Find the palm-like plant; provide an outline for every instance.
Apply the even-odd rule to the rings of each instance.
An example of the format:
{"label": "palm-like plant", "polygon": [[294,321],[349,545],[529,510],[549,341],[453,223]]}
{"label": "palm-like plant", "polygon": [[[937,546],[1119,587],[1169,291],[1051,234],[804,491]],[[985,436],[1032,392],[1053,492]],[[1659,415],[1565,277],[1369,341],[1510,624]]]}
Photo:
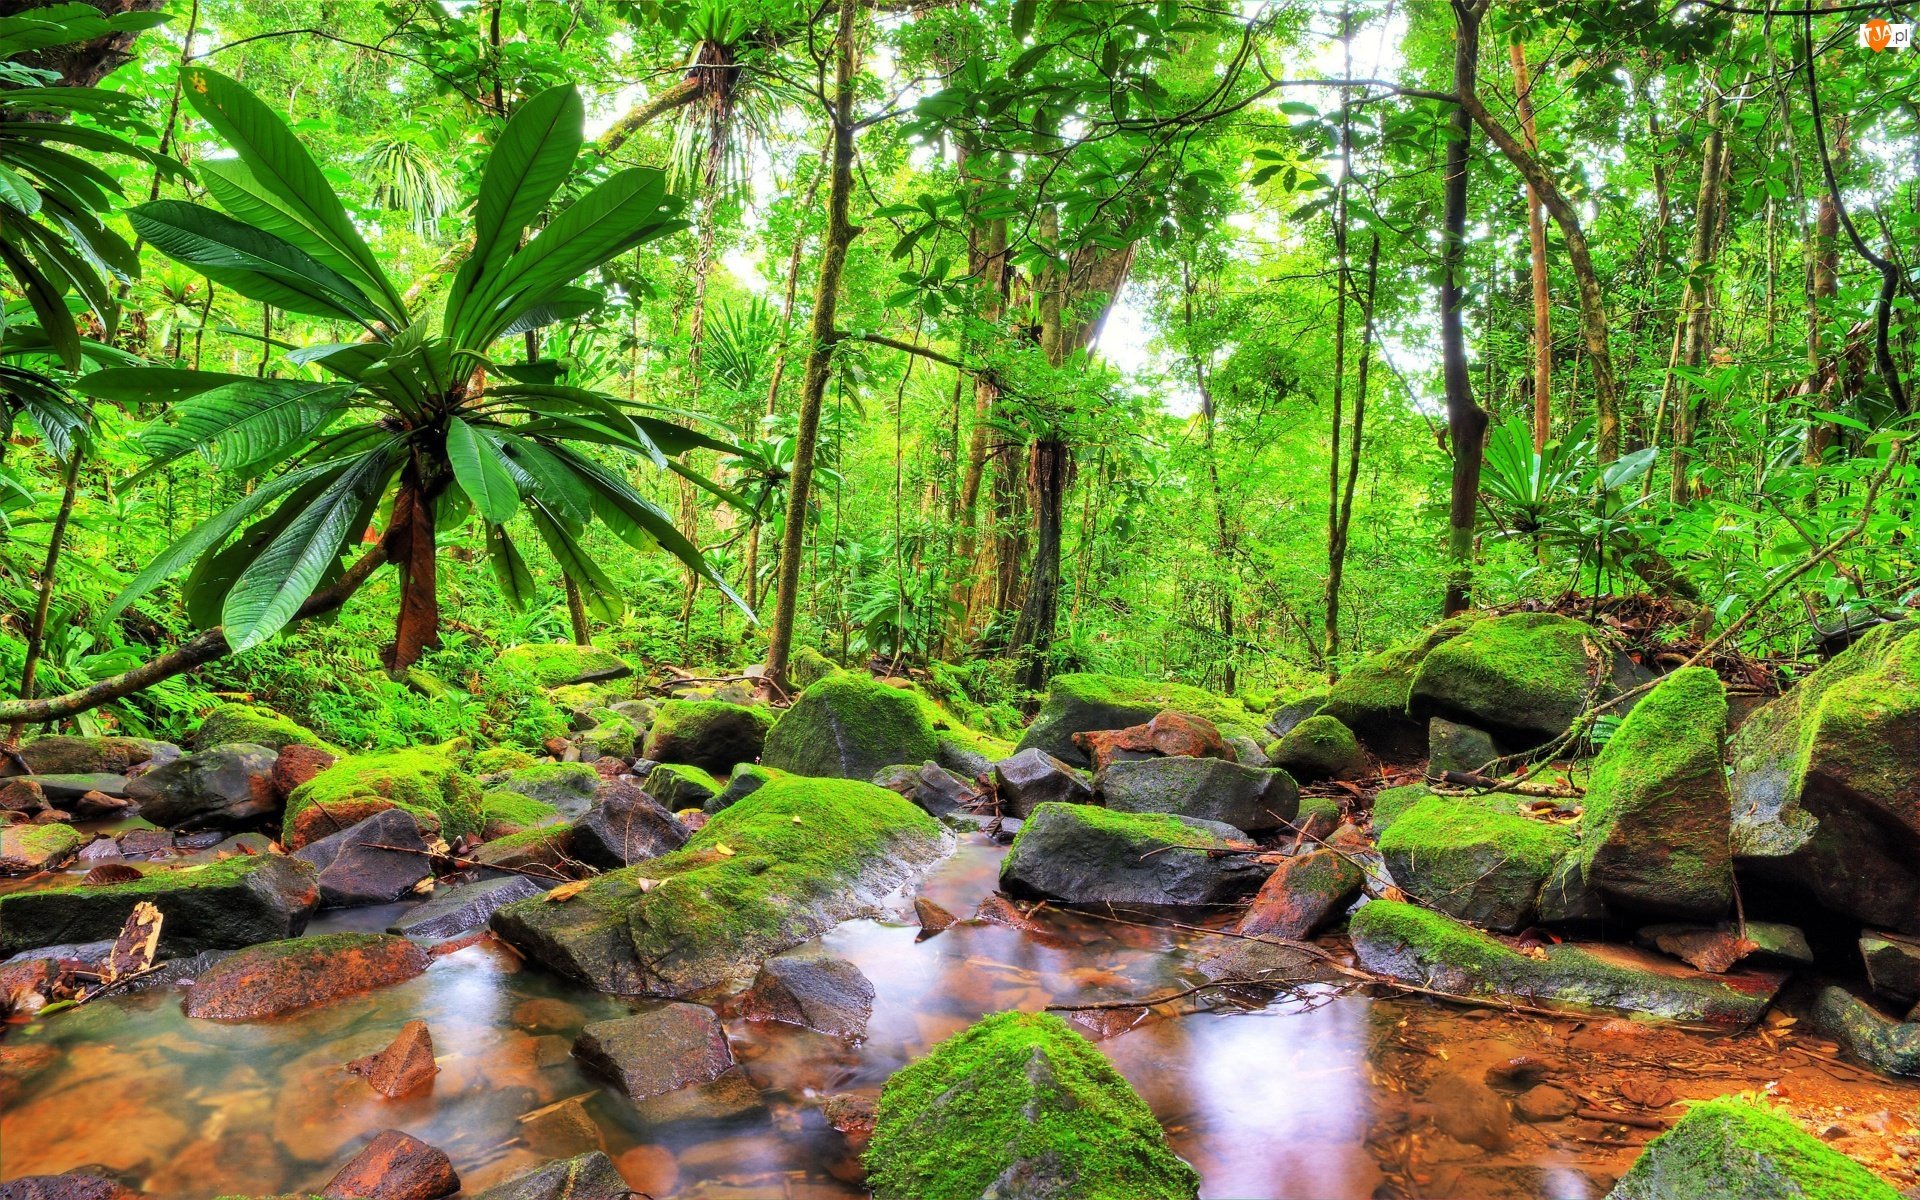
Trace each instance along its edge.
{"label": "palm-like plant", "polygon": [[286,356],[311,378],[264,378],[150,367],[96,371],[78,385],[98,398],[170,406],[168,416],[142,431],[152,470],[187,454],[210,451],[230,473],[258,481],[250,495],[198,526],[141,571],[115,602],[116,611],[192,562],[185,588],[190,614],[203,627],[216,623],[234,651],[260,644],[285,625],[320,586],[342,578],[342,556],[384,511],[386,532],[372,554],[394,564],[403,580],[394,642],[385,655],[389,667],[405,668],[437,640],[436,535],[477,513],[500,587],[516,606],[532,597],[535,582],[506,525],[521,512],[599,616],[616,619],[622,606],[612,583],[579,542],[584,527],[596,518],[637,550],[661,546],[726,590],[665,513],[638,494],[620,471],[596,461],[589,448],[666,463],[666,456],[697,445],[729,448],[598,391],[557,382],[550,364],[506,365],[489,356],[498,339],[589,313],[602,297],[574,282],[616,255],[685,226],[658,170],[620,170],[555,214],[523,246],[522,239],[568,175],[582,144],[584,108],[574,88],[556,88],[527,101],[504,129],[485,168],[475,204],[473,248],[455,272],[441,317],[411,313],[308,152],[276,114],[237,82],[201,67],[187,67],[182,92],[237,156],[205,164],[205,184],[228,215],[190,203],[160,200],[131,210],[134,229],[160,252],[250,299],[358,328],[358,340],[306,347]]}

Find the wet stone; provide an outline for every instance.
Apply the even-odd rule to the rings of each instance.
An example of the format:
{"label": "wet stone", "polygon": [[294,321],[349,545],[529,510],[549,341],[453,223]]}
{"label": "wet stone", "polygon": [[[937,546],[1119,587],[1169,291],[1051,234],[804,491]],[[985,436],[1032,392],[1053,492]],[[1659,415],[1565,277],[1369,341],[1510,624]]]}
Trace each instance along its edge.
{"label": "wet stone", "polygon": [[114,1180],[79,1171],[53,1175],[28,1176],[0,1182],[0,1200],[134,1200],[139,1194]]}
{"label": "wet stone", "polygon": [[365,1079],[370,1087],[391,1099],[400,1098],[427,1084],[438,1073],[431,1034],[425,1021],[415,1020],[407,1023],[393,1041],[383,1050],[347,1064],[346,1070]]}
{"label": "wet stone", "polygon": [[764,962],[744,1000],[744,1014],[751,1020],[780,1022],[805,1027],[832,1037],[853,1040],[864,1036],[876,993],[872,983],[853,963],[818,950],[800,950],[778,955]]}
{"label": "wet stone", "polygon": [[620,779],[601,786],[597,803],[574,824],[570,845],[572,855],[584,863],[610,870],[657,857],[680,847],[688,839],[688,831],[670,812],[632,780]]}
{"label": "wet stone", "polygon": [[1448,772],[1476,773],[1500,755],[1491,735],[1477,728],[1434,716],[1428,723],[1428,774],[1437,778]]}
{"label": "wet stone", "polygon": [[963,778],[935,762],[928,762],[920,766],[898,766],[886,768],[874,777],[873,783],[906,797],[931,815],[942,816],[969,810],[981,799],[981,792]]}
{"label": "wet stone", "polygon": [[1320,930],[1357,898],[1365,881],[1365,873],[1344,854],[1333,850],[1320,850],[1281,861],[1258,892],[1235,930],[1246,936],[1303,939]]}
{"label": "wet stone", "polygon": [[411,979],[424,971],[431,960],[425,950],[403,938],[380,934],[341,933],[262,944],[231,954],[202,974],[189,991],[184,1008],[189,1017],[238,1020],[255,1019],[328,1002]]}
{"label": "wet stone", "polygon": [[539,882],[528,876],[515,874],[437,889],[429,900],[408,912],[388,928],[388,932],[416,938],[448,938],[485,926],[493,911],[508,903],[538,895],[544,890]]}
{"label": "wet stone", "polygon": [[273,774],[278,752],[265,746],[239,743],[214,746],[169,762],[127,783],[122,793],[139,803],[141,815],[154,823],[177,827],[238,828],[276,815],[282,807],[285,795],[274,788]]}
{"label": "wet stone", "polygon": [[630,1187],[612,1161],[604,1152],[593,1151],[573,1158],[549,1162],[529,1172],[478,1193],[472,1200],[630,1200]]}
{"label": "wet stone", "polygon": [[628,1017],[592,1023],[583,1028],[574,1044],[574,1053],[584,1069],[611,1080],[628,1098],[639,1100],[714,1080],[734,1065],[732,1053],[717,1015],[706,1006],[669,1001]]}
{"label": "wet stone", "polygon": [[1003,814],[1025,819],[1041,803],[1050,802],[1091,804],[1096,801],[1091,786],[1068,764],[1038,749],[1027,749],[994,765],[994,779]]}
{"label": "wet stone", "polygon": [[399,1130],[383,1131],[336,1173],[320,1193],[331,1200],[436,1200],[456,1193],[461,1185],[447,1154]]}
{"label": "wet stone", "polygon": [[1920,941],[1881,931],[1866,931],[1859,939],[1859,948],[1871,985],[1876,992],[1894,999],[1910,1002],[1920,998]]}
{"label": "wet stone", "polygon": [[1520,1119],[1532,1123],[1556,1121],[1572,1116],[1578,1110],[1578,1103],[1568,1092],[1549,1084],[1538,1084],[1524,1092],[1513,1101],[1514,1112]]}
{"label": "wet stone", "polygon": [[1896,1021],[1841,986],[1826,986],[1817,996],[1813,1010],[1813,1024],[1818,1031],[1839,1042],[1854,1057],[1887,1074],[1920,1077],[1920,1023]]}
{"label": "wet stone", "polygon": [[431,874],[431,857],[414,816],[402,809],[390,808],[335,834],[311,842],[294,853],[293,857],[312,864],[318,872],[323,907],[338,908],[390,903],[404,897]]}

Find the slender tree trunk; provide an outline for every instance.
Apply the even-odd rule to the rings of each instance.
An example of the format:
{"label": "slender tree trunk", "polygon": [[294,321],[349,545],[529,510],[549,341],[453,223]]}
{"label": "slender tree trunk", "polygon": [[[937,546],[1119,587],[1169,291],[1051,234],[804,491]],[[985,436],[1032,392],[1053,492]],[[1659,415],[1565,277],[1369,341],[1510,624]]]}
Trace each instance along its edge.
{"label": "slender tree trunk", "polygon": [[[1812,236],[1809,289],[1807,295],[1808,322],[1807,335],[1810,380],[1818,387],[1822,374],[1821,322],[1837,295],[1839,216],[1833,192],[1822,189]],[[1811,466],[1819,465],[1836,440],[1838,431],[1832,422],[1817,419],[1810,423],[1804,451],[1804,461]],[[1831,386],[1819,387],[1814,400],[1817,411],[1830,411],[1841,382],[1837,377],[1844,368],[1844,352],[1835,355],[1835,377]],[[1846,120],[1837,117],[1832,152],[1837,169],[1845,169],[1851,146]]]}
{"label": "slender tree trunk", "polygon": [[[989,453],[990,420],[1001,394],[989,374],[979,371],[974,378],[974,418],[968,441],[966,466],[961,482],[956,520],[959,532],[952,600],[960,612],[961,630],[972,629],[974,583],[979,574],[974,566],[979,533],[979,497]],[[978,320],[983,324],[996,325],[1003,315],[1007,298],[1007,222],[998,217],[969,231],[975,260],[969,264],[977,283],[979,298]]]}
{"label": "slender tree trunk", "polygon": [[[1351,170],[1351,91],[1343,87],[1338,132],[1341,172],[1335,189],[1333,209],[1335,300],[1334,369],[1331,393],[1331,417],[1329,435],[1327,533],[1328,572],[1324,597],[1323,634],[1329,672],[1334,672],[1338,641],[1338,602],[1334,563],[1338,553],[1342,464],[1341,445],[1344,411],[1348,317],[1348,187]],[[1352,77],[1350,8],[1342,13],[1341,36],[1345,77]]]}
{"label": "slender tree trunk", "polygon": [[1207,359],[1201,350],[1195,330],[1194,296],[1197,289],[1193,264],[1182,261],[1185,322],[1189,355],[1192,361],[1196,390],[1200,399],[1203,442],[1214,521],[1214,551],[1221,576],[1221,593],[1217,613],[1224,652],[1222,657],[1224,689],[1231,694],[1237,686],[1236,664],[1235,580],[1233,568],[1234,540],[1230,530],[1217,450],[1217,412],[1207,373]]}
{"label": "slender tree trunk", "polygon": [[840,0],[837,34],[834,101],[832,110],[833,144],[827,232],[812,314],[811,344],[807,361],[787,518],[782,537],[774,627],[768,653],[767,674],[776,687],[786,688],[799,589],[806,520],[821,413],[836,341],[835,320],[841,277],[850,243],[859,231],[849,220],[854,144],[853,110],[857,0]]}
{"label": "slender tree trunk", "polygon": [[1454,130],[1445,150],[1440,328],[1445,398],[1453,462],[1449,514],[1449,573],[1443,603],[1443,614],[1451,616],[1469,608],[1480,473],[1488,414],[1474,401],[1463,327],[1465,248],[1468,196],[1468,169],[1473,121],[1467,102],[1474,94],[1478,60],[1480,26],[1485,0],[1452,0],[1457,26],[1454,66],[1454,91],[1461,101],[1450,118]]}
{"label": "slender tree trunk", "polygon": [[[1035,522],[1035,546],[1026,595],[1016,622],[1013,641],[1020,663],[1015,682],[1026,691],[1043,690],[1051,672],[1050,654],[1057,621],[1065,495],[1072,471],[1071,449],[1053,429],[1035,441],[1028,470]],[[1036,222],[1038,240],[1052,259],[1038,279],[1042,353],[1050,367],[1058,369],[1065,361],[1064,304],[1068,273],[1059,265],[1058,212],[1050,205],[1042,206]]]}
{"label": "slender tree trunk", "polygon": [[1362,338],[1352,403],[1352,426],[1343,494],[1330,548],[1328,577],[1326,586],[1327,638],[1324,654],[1330,678],[1337,677],[1337,663],[1340,599],[1356,490],[1357,476],[1361,461],[1371,353],[1374,333],[1374,309],[1378,274],[1379,238],[1376,232],[1371,239],[1368,258],[1366,287],[1362,312]]}
{"label": "slender tree trunk", "polygon": [[[1530,183],[1526,189],[1534,319],[1533,440],[1535,453],[1542,453],[1551,435],[1551,368],[1552,354],[1551,315],[1544,208]],[[1527,150],[1532,154],[1538,151],[1537,131],[1531,97],[1531,85],[1523,44],[1516,40],[1510,45],[1517,109]]]}
{"label": "slender tree trunk", "polygon": [[565,595],[569,614],[572,637],[575,644],[589,647],[592,643],[588,615],[582,594],[576,581],[568,576],[563,576]]}
{"label": "slender tree trunk", "polygon": [[[77,483],[84,455],[79,439],[70,446],[64,473],[61,500],[51,529],[33,614],[27,635],[22,673],[18,695],[21,700],[32,700],[38,666],[43,655],[45,634],[58,565],[77,495]],[[15,721],[10,725],[6,740],[8,746],[17,745],[26,721]]]}
{"label": "slender tree trunk", "polygon": [[[1706,112],[1707,132],[1703,144],[1701,177],[1687,279],[1682,301],[1680,366],[1696,372],[1703,362],[1709,321],[1711,289],[1707,276],[1714,258],[1714,238],[1723,197],[1721,183],[1723,133],[1721,127],[1721,102],[1717,93],[1710,98]],[[1692,385],[1683,378],[1673,382],[1671,474],[1669,497],[1674,505],[1689,501],[1689,457],[1694,431],[1695,404]]]}
{"label": "slender tree trunk", "polygon": [[422,479],[417,465],[408,466],[394,500],[391,525],[386,536],[386,556],[396,567],[401,577],[401,596],[394,643],[383,654],[387,668],[397,672],[413,666],[427,649],[439,646],[434,491],[429,482]]}

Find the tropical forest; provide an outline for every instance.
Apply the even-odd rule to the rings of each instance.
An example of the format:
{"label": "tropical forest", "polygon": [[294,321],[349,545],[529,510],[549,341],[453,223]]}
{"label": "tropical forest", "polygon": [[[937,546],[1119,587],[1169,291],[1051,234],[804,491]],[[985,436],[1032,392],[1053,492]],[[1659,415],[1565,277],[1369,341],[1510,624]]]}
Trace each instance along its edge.
{"label": "tropical forest", "polygon": [[0,0],[0,1200],[1898,1200],[1920,1192],[1920,4],[1842,0]]}

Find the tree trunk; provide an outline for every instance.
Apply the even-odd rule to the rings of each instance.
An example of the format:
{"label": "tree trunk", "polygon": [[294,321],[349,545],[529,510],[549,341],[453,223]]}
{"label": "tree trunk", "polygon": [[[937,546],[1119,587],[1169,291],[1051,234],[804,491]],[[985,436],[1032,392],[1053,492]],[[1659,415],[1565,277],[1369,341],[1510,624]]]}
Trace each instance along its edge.
{"label": "tree trunk", "polygon": [[582,594],[578,585],[574,579],[562,576],[569,615],[572,637],[575,644],[589,647],[592,643],[588,615]]}
{"label": "tree trunk", "polygon": [[840,0],[836,50],[835,89],[832,112],[833,144],[827,232],[812,314],[811,341],[805,376],[787,515],[781,544],[774,627],[768,652],[767,675],[776,687],[786,688],[799,589],[806,520],[821,413],[836,341],[835,318],[841,277],[850,243],[859,231],[849,220],[855,130],[853,120],[856,0]]}
{"label": "tree trunk", "polygon": [[[1821,320],[1837,294],[1839,215],[1832,191],[1821,190],[1811,245],[1811,269],[1807,301],[1808,317],[1807,336],[1810,380],[1818,381],[1822,373]],[[1836,440],[1839,428],[1829,421],[1815,419],[1810,423],[1803,456],[1807,465],[1818,466]],[[1835,356],[1835,378],[1831,387],[1821,387],[1815,397],[1816,411],[1830,411],[1839,390],[1846,356],[1842,353]],[[1837,169],[1845,169],[1851,146],[1846,120],[1837,117],[1832,152]]]}
{"label": "tree trunk", "polygon": [[391,525],[386,536],[386,558],[395,564],[401,578],[401,597],[394,642],[384,652],[383,659],[389,670],[398,672],[413,666],[427,649],[439,646],[434,496],[431,488],[421,480],[417,466],[409,466],[394,498]]}
{"label": "tree trunk", "polygon": [[[1551,315],[1544,208],[1530,183],[1526,190],[1534,317],[1533,438],[1535,453],[1542,453],[1551,435]],[[1538,151],[1537,132],[1531,98],[1531,84],[1523,45],[1516,40],[1510,46],[1517,109],[1527,150],[1532,154]]]}
{"label": "tree trunk", "polygon": [[[1072,467],[1071,450],[1055,431],[1050,430],[1032,446],[1028,482],[1033,502],[1035,546],[1026,595],[1015,625],[1013,644],[1019,659],[1017,685],[1028,691],[1043,690],[1051,671],[1050,653],[1057,618],[1064,502]],[[1064,304],[1069,272],[1059,265],[1058,213],[1044,201],[1036,219],[1036,237],[1051,259],[1037,281],[1042,354],[1050,367],[1057,369],[1065,362]]]}
{"label": "tree trunk", "polygon": [[[1717,93],[1709,99],[1706,115],[1707,133],[1703,143],[1701,178],[1696,209],[1696,221],[1682,303],[1680,365],[1696,372],[1704,359],[1710,309],[1711,290],[1707,278],[1714,256],[1714,237],[1723,200],[1721,162],[1723,139],[1720,98]],[[1669,498],[1674,505],[1685,504],[1690,497],[1688,472],[1695,417],[1692,385],[1684,379],[1672,380],[1673,392],[1671,471]]]}
{"label": "tree trunk", "polygon": [[[44,649],[44,641],[57,569],[77,495],[77,483],[84,455],[77,437],[70,447],[64,474],[61,500],[51,530],[33,615],[27,636],[19,693],[21,700],[31,700],[38,668]],[[8,746],[16,745],[25,726],[25,721],[15,721],[10,725],[6,740]]]}
{"label": "tree trunk", "polygon": [[[978,535],[979,496],[989,452],[990,422],[1001,393],[989,375],[981,372],[974,377],[974,418],[969,437],[966,464],[959,491],[956,517],[958,540],[955,556],[955,575],[951,598],[960,615],[961,631],[971,629],[973,615],[971,602],[976,571],[974,564]],[[1007,298],[1007,224],[1005,218],[997,218],[970,230],[970,271],[975,277],[980,297],[978,319],[984,324],[994,325],[1002,318]]]}
{"label": "tree trunk", "polygon": [[1337,662],[1340,598],[1356,489],[1357,475],[1361,460],[1371,353],[1374,330],[1374,310],[1378,274],[1379,238],[1376,232],[1371,239],[1368,258],[1366,290],[1362,310],[1362,339],[1352,404],[1352,425],[1344,487],[1329,552],[1329,572],[1326,586],[1327,638],[1324,654],[1330,678],[1337,677]]}
{"label": "tree trunk", "polygon": [[1463,285],[1468,193],[1468,167],[1473,120],[1468,104],[1474,93],[1479,46],[1480,20],[1485,0],[1452,0],[1457,26],[1454,65],[1454,90],[1460,101],[1451,118],[1453,133],[1446,146],[1443,185],[1443,241],[1440,293],[1440,317],[1444,388],[1453,463],[1449,511],[1449,573],[1443,601],[1443,613],[1451,617],[1470,605],[1471,571],[1483,446],[1489,415],[1474,401],[1463,328]]}

